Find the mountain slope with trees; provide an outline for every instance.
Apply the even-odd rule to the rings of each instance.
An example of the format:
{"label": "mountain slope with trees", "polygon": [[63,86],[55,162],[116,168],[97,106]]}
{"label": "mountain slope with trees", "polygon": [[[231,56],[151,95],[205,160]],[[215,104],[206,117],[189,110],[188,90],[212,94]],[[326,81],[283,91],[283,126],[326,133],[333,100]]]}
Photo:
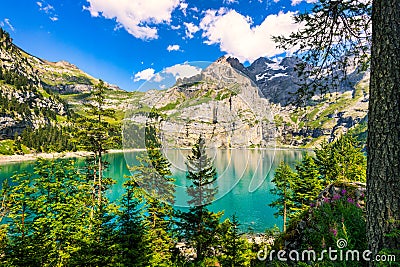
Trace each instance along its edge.
{"label": "mountain slope with trees", "polygon": [[[313,98],[301,108],[279,103],[274,96],[281,96],[287,100],[297,87],[294,83],[297,81],[294,64],[298,61],[293,58],[284,58],[280,63],[261,58],[246,68],[235,59],[222,57],[206,68],[199,77],[191,77],[178,81],[176,85],[166,90],[151,90],[147,92],[127,92],[105,82],[104,103],[105,107],[115,110],[113,117],[105,116],[105,121],[110,122],[115,129],[121,129],[125,119],[136,118],[143,129],[143,113],[155,108],[162,110],[166,115],[169,122],[162,131],[166,133],[163,140],[167,142],[180,142],[170,146],[189,146],[194,140],[195,133],[201,129],[209,137],[213,136],[216,147],[260,147],[272,145],[295,147],[316,147],[324,141],[332,141],[352,128],[357,128],[361,137],[365,138],[368,100],[368,73],[353,80],[355,87],[347,86],[332,94],[322,94]],[[82,119],[91,117],[88,107],[94,87],[101,81],[83,72],[73,65],[65,61],[53,63],[32,56],[13,44],[10,35],[2,30],[0,57],[1,64],[0,89],[0,140],[0,154],[7,154],[74,150],[79,149],[73,142],[72,133]],[[240,140],[236,136],[247,135],[247,141]],[[182,135],[177,140],[171,133]],[[276,88],[267,93],[266,88]],[[183,127],[188,130],[177,131]]]}

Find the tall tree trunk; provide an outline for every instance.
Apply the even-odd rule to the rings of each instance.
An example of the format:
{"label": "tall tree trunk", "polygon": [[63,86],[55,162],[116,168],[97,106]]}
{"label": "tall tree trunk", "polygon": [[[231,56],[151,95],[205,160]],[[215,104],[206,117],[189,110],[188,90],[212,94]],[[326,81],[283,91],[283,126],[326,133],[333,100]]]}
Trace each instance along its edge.
{"label": "tall tree trunk", "polygon": [[286,228],[287,214],[287,210],[286,199],[284,202],[283,217],[283,232],[286,232]]}
{"label": "tall tree trunk", "polygon": [[400,0],[373,0],[373,9],[372,22],[373,26],[371,64],[370,97],[368,119],[368,142],[367,195],[367,236],[370,250],[376,254],[384,248],[399,249],[400,239],[386,236],[399,227],[400,213],[400,88]]}
{"label": "tall tree trunk", "polygon": [[99,184],[98,193],[98,206],[100,207],[102,200],[102,153],[100,148],[99,152],[98,167],[98,186]]}

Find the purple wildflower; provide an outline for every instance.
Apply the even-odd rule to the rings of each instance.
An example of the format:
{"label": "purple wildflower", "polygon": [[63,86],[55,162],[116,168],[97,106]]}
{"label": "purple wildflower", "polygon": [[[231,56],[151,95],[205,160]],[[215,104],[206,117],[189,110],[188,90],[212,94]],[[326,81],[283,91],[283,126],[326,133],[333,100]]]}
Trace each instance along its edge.
{"label": "purple wildflower", "polygon": [[338,200],[342,197],[338,194],[335,194],[332,199],[334,201]]}
{"label": "purple wildflower", "polygon": [[330,201],[328,198],[324,198],[324,202],[327,203],[331,202]]}
{"label": "purple wildflower", "polygon": [[356,205],[358,208],[362,208],[361,207],[359,203],[356,203]]}
{"label": "purple wildflower", "polygon": [[333,228],[331,228],[330,231],[336,238],[337,235],[337,229]]}
{"label": "purple wildflower", "polygon": [[342,195],[345,195],[347,191],[344,189],[342,189],[341,192]]}
{"label": "purple wildflower", "polygon": [[314,203],[310,203],[310,207],[314,207],[316,205]]}
{"label": "purple wildflower", "polygon": [[354,200],[353,199],[349,197],[347,200],[348,203],[354,203]]}

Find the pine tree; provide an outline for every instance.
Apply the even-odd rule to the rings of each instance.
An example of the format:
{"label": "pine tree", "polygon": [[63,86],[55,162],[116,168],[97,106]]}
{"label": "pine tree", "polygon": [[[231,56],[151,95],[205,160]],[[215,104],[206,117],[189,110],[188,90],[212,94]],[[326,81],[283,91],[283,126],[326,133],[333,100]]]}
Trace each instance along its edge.
{"label": "pine tree", "polygon": [[306,153],[305,153],[300,163],[295,166],[297,175],[296,174],[293,184],[293,195],[294,207],[291,209],[294,211],[303,211],[309,208],[310,204],[316,199],[323,188],[321,177],[319,173],[318,167],[315,162],[313,157]]}
{"label": "pine tree", "polygon": [[170,164],[161,151],[162,147],[158,135],[160,119],[163,116],[153,109],[149,114],[145,129],[145,137],[146,153],[138,157],[139,164],[131,168],[133,175],[131,178],[137,195],[142,197],[143,201],[143,207],[146,212],[143,222],[145,229],[145,233],[143,240],[146,245],[146,249],[147,253],[145,261],[148,266],[170,266],[172,263],[172,252],[174,244],[172,236],[172,219],[174,212],[173,208],[175,187],[174,180],[171,176]]}
{"label": "pine tree", "polygon": [[130,179],[124,183],[125,190],[121,203],[121,208],[118,219],[117,225],[118,227],[116,239],[116,243],[118,247],[120,258],[118,262],[124,266],[145,266],[146,260],[146,256],[150,253],[146,250],[145,235],[146,233],[140,208],[143,204],[139,201],[144,197],[138,195],[137,184],[133,179]]}
{"label": "pine tree", "polygon": [[268,205],[279,210],[274,214],[275,217],[282,216],[283,218],[283,231],[286,232],[286,226],[288,216],[290,218],[294,207],[293,196],[294,195],[293,188],[294,187],[293,183],[297,181],[296,176],[297,174],[292,170],[290,166],[286,164],[282,161],[278,167],[275,173],[274,178],[270,181],[275,184],[274,188],[270,189],[270,193],[277,196],[277,199]]}
{"label": "pine tree", "polygon": [[220,262],[223,266],[231,267],[244,266],[251,266],[251,260],[254,256],[251,250],[251,246],[247,240],[243,238],[239,230],[240,225],[237,218],[234,214],[231,220],[227,219],[220,225],[220,229],[221,249],[219,256]]}
{"label": "pine tree", "polygon": [[208,210],[207,207],[214,199],[217,189],[214,183],[216,181],[217,175],[215,168],[213,166],[211,159],[207,156],[204,137],[200,136],[197,142],[192,149],[192,153],[187,158],[187,179],[193,183],[188,187],[187,192],[190,197],[188,203],[190,207],[188,212],[183,212],[179,215],[181,220],[179,223],[183,236],[196,250],[196,262],[200,263],[208,256],[213,255],[212,247],[216,245],[216,236],[218,229],[219,221],[222,215],[221,213],[215,213]]}
{"label": "pine tree", "polygon": [[[360,66],[363,70],[370,64],[370,91],[368,114],[368,129],[367,146],[368,150],[367,165],[367,232],[369,248],[375,256],[382,248],[398,249],[400,238],[389,235],[399,228],[400,214],[400,206],[399,196],[400,186],[400,164],[400,144],[399,140],[400,132],[398,127],[400,120],[400,110],[399,106],[400,90],[399,76],[400,70],[400,50],[398,45],[400,41],[399,28],[400,7],[397,0],[375,0],[363,1],[359,0],[349,1],[326,0],[316,2],[313,8],[304,14],[296,15],[295,21],[305,26],[288,38],[279,38],[284,48],[301,47],[297,54],[309,56],[303,65],[313,72],[323,76],[326,70],[337,74],[339,69],[329,63],[343,58],[340,70],[344,71],[351,69],[347,62],[356,63],[352,66]],[[299,96],[312,96],[313,92],[304,87]]]}
{"label": "pine tree", "polygon": [[324,180],[324,185],[337,181],[356,181],[365,182],[366,178],[366,157],[365,157],[360,144],[355,137],[349,133],[342,136],[334,142],[322,144],[321,148],[315,151],[316,156],[315,161]]}
{"label": "pine tree", "polygon": [[109,184],[103,182],[103,174],[107,162],[104,161],[103,156],[112,145],[113,140],[110,136],[111,125],[104,119],[105,115],[110,117],[114,115],[115,111],[110,109],[105,108],[105,93],[106,87],[103,81],[101,80],[93,89],[87,103],[85,105],[92,118],[82,118],[79,122],[83,129],[79,133],[80,140],[82,144],[82,148],[94,153],[92,160],[93,160],[97,163],[96,171],[92,172],[93,176],[93,194],[97,202],[97,206],[101,206],[103,193]]}
{"label": "pine tree", "polygon": [[33,174],[24,173],[16,175],[12,178],[13,185],[10,189],[7,203],[8,211],[8,232],[9,239],[2,261],[12,266],[65,266],[73,263],[82,251],[83,245],[91,235],[88,227],[89,223],[89,211],[90,196],[89,192],[90,185],[86,183],[82,175],[78,173],[77,169],[73,161],[65,160],[57,160],[53,161],[39,160],[35,165]]}

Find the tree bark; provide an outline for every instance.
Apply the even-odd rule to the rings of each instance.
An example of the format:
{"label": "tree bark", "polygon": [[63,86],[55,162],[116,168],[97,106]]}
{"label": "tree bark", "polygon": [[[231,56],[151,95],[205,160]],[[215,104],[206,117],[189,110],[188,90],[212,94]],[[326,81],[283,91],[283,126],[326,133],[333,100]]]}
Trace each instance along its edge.
{"label": "tree bark", "polygon": [[101,147],[99,150],[98,168],[98,187],[99,185],[98,192],[98,204],[99,208],[101,206],[102,198],[102,156]]}
{"label": "tree bark", "polygon": [[286,228],[287,214],[286,200],[284,200],[284,204],[283,215],[283,230],[284,234],[286,232]]}
{"label": "tree bark", "polygon": [[400,0],[374,0],[372,20],[373,30],[372,40],[371,63],[370,95],[368,119],[368,133],[367,201],[367,235],[369,248],[376,256],[383,248],[392,249],[399,249],[400,239],[386,236],[399,227],[400,213],[400,88]]}

